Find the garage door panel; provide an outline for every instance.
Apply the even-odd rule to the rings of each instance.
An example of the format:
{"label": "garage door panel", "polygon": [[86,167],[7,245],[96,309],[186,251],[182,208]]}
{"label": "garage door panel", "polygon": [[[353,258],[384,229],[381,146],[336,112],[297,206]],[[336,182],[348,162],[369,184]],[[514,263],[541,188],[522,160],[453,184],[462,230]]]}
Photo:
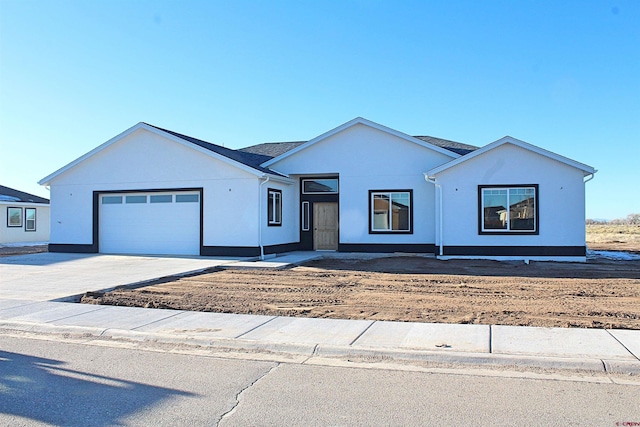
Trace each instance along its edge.
{"label": "garage door panel", "polygon": [[[196,195],[200,194],[191,192],[187,193],[177,192],[172,194],[171,203],[150,203],[150,194],[141,193],[127,194],[131,200],[145,200],[137,196],[147,195],[146,203],[124,203],[127,199],[123,196],[122,203],[100,204],[99,228],[100,252],[105,253],[164,254],[175,254],[198,255],[200,250],[200,204],[199,197],[195,198],[196,202],[182,203],[176,203],[177,196]],[[107,197],[114,197],[111,193]]]}

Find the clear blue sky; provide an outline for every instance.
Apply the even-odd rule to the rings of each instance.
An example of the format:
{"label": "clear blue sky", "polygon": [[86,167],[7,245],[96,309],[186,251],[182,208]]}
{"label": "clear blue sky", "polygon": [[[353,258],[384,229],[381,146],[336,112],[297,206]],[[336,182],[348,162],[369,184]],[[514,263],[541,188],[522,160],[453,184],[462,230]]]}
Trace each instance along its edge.
{"label": "clear blue sky", "polygon": [[587,217],[614,219],[640,210],[640,1],[577,0],[551,1],[400,1],[396,0],[320,1],[88,1],[0,0],[0,184],[47,197],[48,193],[37,181],[140,121],[234,148],[265,142],[310,139],[359,115],[411,135],[430,135],[480,146],[509,135],[595,167],[599,171],[587,187]]}

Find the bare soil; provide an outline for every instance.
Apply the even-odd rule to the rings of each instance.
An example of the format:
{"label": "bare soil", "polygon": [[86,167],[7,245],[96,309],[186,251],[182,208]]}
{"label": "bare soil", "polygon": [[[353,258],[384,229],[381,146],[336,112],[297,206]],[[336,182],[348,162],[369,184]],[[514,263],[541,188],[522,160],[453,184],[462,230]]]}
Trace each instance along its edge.
{"label": "bare soil", "polygon": [[0,246],[0,257],[18,255],[31,254],[35,253],[48,252],[48,245],[37,245],[35,246],[28,246],[12,247],[8,247]]}
{"label": "bare soil", "polygon": [[478,324],[519,325],[553,327],[618,328],[640,329],[640,261],[617,261],[598,259],[583,263],[532,262],[528,265],[523,263],[480,260],[441,261],[423,257],[395,256],[368,260],[344,259],[323,259],[285,270],[225,270],[175,279],[167,279],[136,289],[121,288],[107,293],[89,293],[82,298],[84,303],[163,308],[186,310],[305,317]]}

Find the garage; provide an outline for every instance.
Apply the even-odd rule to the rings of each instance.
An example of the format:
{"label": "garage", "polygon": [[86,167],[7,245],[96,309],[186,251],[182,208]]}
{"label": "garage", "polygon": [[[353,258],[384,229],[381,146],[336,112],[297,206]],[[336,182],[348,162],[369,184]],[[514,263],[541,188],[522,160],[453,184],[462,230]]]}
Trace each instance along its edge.
{"label": "garage", "polygon": [[101,193],[99,197],[99,249],[100,253],[121,254],[151,254],[200,255],[201,203],[201,192],[197,191],[149,191],[145,192]]}

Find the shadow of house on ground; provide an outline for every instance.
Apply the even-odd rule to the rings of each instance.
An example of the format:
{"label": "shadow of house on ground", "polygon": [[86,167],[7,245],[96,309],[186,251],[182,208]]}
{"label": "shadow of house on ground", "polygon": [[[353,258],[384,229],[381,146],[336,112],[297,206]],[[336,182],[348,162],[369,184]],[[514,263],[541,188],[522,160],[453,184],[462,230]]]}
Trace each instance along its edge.
{"label": "shadow of house on ground", "polygon": [[147,385],[135,382],[68,369],[64,367],[65,362],[4,351],[0,351],[0,414],[16,417],[12,423],[20,425],[20,417],[58,426],[97,426],[122,425],[125,418],[152,407],[164,401],[180,396],[193,396],[193,394],[177,390]]}

